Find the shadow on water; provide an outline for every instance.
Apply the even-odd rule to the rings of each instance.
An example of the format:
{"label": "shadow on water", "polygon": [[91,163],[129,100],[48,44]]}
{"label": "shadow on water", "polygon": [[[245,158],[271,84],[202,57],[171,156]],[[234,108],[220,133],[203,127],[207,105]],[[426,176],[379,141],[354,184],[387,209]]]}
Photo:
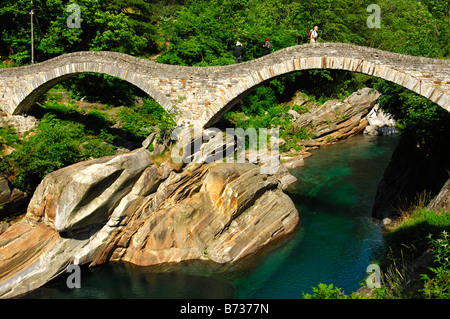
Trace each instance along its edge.
{"label": "shadow on water", "polygon": [[64,278],[28,294],[25,298],[270,298],[302,298],[302,292],[309,293],[320,283],[333,284],[344,289],[346,293],[357,290],[366,276],[366,269],[384,250],[380,225],[370,218],[370,214],[378,183],[398,141],[398,137],[383,137],[377,138],[360,136],[317,150],[313,156],[305,160],[305,166],[291,172],[302,181],[290,195],[298,210],[301,225],[290,235],[233,265],[220,265],[205,261],[194,261],[151,267],[138,267],[128,264],[118,263],[83,269],[80,289],[67,289]]}

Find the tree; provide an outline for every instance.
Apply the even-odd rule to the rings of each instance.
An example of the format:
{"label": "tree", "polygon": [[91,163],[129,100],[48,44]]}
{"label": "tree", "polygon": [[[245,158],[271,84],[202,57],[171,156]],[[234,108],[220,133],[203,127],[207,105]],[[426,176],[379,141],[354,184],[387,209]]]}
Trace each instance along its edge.
{"label": "tree", "polygon": [[386,112],[391,114],[396,121],[402,135],[405,139],[413,145],[418,146],[426,153],[433,151],[437,154],[443,154],[442,146],[447,144],[450,137],[450,130],[448,124],[450,120],[450,113],[435,103],[408,90],[395,84],[382,80],[376,80],[374,87],[382,94],[378,101],[381,108]]}
{"label": "tree", "polygon": [[[58,0],[47,1],[41,0],[35,0],[33,5],[27,0],[5,0],[6,4],[0,9],[0,19],[5,27],[1,36],[1,40],[5,46],[3,54],[7,54],[19,63],[28,62],[30,58],[30,20],[29,13],[32,7],[35,11],[35,40],[36,60],[40,61],[58,55],[75,51],[90,50],[110,50],[134,54],[138,54],[147,44],[146,38],[139,36],[133,28],[129,18],[123,13],[116,13],[111,10],[108,3],[98,0],[81,0],[65,2]],[[72,12],[67,12],[67,6],[72,3],[79,5],[81,16],[81,28],[71,28],[67,26],[67,21]]]}
{"label": "tree", "polygon": [[31,2],[24,0],[4,0],[0,9],[0,23],[2,32],[1,35],[1,39],[0,54],[20,63],[23,61],[29,61],[31,55],[30,46],[30,18],[29,13],[31,9]]}

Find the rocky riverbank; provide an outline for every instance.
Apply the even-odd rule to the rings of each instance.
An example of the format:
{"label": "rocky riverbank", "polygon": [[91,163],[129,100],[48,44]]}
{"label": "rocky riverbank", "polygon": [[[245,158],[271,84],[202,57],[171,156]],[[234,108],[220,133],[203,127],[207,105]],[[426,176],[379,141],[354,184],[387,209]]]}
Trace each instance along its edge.
{"label": "rocky riverbank", "polygon": [[25,217],[11,226],[0,235],[0,297],[7,298],[18,296],[41,286],[63,273],[71,263],[96,265],[114,261],[125,261],[140,265],[150,265],[194,259],[210,260],[219,263],[234,262],[293,231],[299,222],[298,214],[291,199],[283,193],[281,181],[275,176],[260,174],[259,166],[252,164],[190,164],[181,169],[168,160],[162,161],[163,154],[155,158],[145,147],[130,153],[82,162],[51,173],[42,181],[32,198]]}
{"label": "rocky riverbank", "polygon": [[[304,159],[311,155],[310,151],[325,145],[331,144],[364,133],[370,135],[377,135],[396,134],[395,123],[390,117],[379,110],[376,103],[381,94],[377,91],[367,87],[353,93],[349,97],[342,101],[338,99],[330,100],[321,105],[316,102],[309,101],[298,94],[288,103],[292,106],[302,107],[307,111],[301,114],[292,109],[288,113],[292,115],[293,126],[295,130],[307,129],[314,138],[307,140],[303,140],[298,145],[302,147],[300,151],[291,150],[280,154],[282,163],[286,168],[291,169],[304,165]],[[280,145],[286,142],[281,140]]]}

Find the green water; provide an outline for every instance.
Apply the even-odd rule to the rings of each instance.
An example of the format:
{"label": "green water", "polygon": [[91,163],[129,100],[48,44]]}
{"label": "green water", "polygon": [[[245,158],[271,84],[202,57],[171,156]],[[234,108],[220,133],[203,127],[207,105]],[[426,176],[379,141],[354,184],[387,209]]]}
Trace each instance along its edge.
{"label": "green water", "polygon": [[367,275],[366,267],[383,252],[382,236],[379,223],[369,218],[378,183],[387,165],[398,140],[396,136],[384,137],[359,136],[330,146],[324,147],[305,160],[306,166],[291,172],[303,182],[290,195],[299,212],[301,224],[295,232],[280,242],[265,248],[257,254],[233,266],[225,266],[196,261],[170,266],[148,267],[137,267],[126,264],[115,264],[83,269],[80,289],[68,289],[63,278],[24,296],[28,298],[269,298],[302,298],[302,292],[312,292],[311,287],[321,283],[332,283],[348,293],[357,290]]}

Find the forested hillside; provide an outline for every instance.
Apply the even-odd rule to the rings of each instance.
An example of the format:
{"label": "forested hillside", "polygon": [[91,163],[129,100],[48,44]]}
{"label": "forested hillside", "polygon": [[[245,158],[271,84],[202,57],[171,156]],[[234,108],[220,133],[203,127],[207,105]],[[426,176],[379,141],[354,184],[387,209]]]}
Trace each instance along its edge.
{"label": "forested hillside", "polygon": [[[19,64],[30,63],[30,10],[34,8],[35,47],[36,61],[42,61],[60,54],[83,50],[113,50],[140,56],[148,56],[162,53],[159,61],[164,63],[194,65],[219,65],[233,63],[232,50],[237,40],[246,48],[244,60],[257,58],[261,53],[261,45],[266,37],[270,37],[274,50],[306,42],[308,30],[315,25],[319,25],[319,41],[344,42],[373,47],[395,52],[432,57],[448,57],[450,53],[449,1],[445,0],[381,0],[377,2],[381,10],[380,28],[368,28],[366,22],[371,13],[366,10],[373,0],[310,0],[306,1],[276,0],[112,0],[105,1],[93,0],[62,1],[58,0],[3,0],[0,10],[0,53],[2,60],[9,59]],[[81,28],[68,28],[66,23],[73,13],[67,8],[72,2],[80,6]]]}

